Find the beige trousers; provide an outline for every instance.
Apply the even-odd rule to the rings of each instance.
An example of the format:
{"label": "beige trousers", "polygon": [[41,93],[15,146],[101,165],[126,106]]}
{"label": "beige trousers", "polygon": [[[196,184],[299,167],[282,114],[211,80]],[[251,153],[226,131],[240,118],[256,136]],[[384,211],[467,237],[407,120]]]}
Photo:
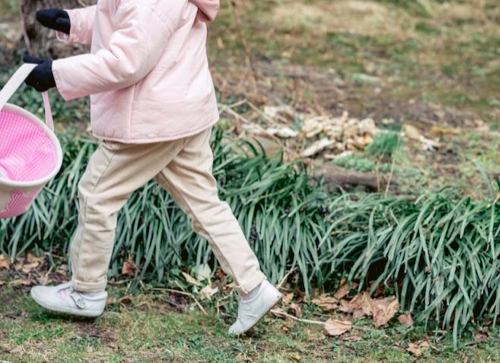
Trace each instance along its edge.
{"label": "beige trousers", "polygon": [[70,255],[73,277],[73,288],[78,291],[87,292],[95,292],[103,290],[107,283],[107,274],[114,243],[118,212],[125,204],[133,192],[141,187],[153,178],[170,193],[174,200],[191,219],[194,231],[207,239],[223,270],[233,278],[239,291],[245,294],[260,284],[265,278],[259,267],[258,261],[245,238],[240,226],[227,204],[219,200],[216,181],[212,174],[213,155],[210,146],[211,128],[196,135],[175,141],[147,144],[126,144],[104,141],[91,158],[79,186],[80,213],[78,227],[71,248]]}

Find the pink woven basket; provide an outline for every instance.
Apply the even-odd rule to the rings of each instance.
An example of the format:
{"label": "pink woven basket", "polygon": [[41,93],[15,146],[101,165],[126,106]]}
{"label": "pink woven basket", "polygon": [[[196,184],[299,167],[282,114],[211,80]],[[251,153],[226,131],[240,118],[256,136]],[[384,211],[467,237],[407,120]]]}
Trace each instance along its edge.
{"label": "pink woven basket", "polygon": [[49,100],[47,92],[42,94],[45,108],[46,124],[31,113],[22,108],[6,103],[21,85],[36,65],[25,64],[16,72],[0,92],[0,219],[16,217],[26,212],[29,208],[36,196],[49,181],[55,177],[62,165],[62,152],[60,144],[53,131],[53,123]]}

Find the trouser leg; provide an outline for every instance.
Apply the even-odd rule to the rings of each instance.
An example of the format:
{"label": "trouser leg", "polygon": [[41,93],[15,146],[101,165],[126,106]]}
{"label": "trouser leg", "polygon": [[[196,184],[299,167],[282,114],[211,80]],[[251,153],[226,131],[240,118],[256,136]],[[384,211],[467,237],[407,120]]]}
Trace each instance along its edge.
{"label": "trouser leg", "polygon": [[186,139],[171,142],[137,145],[108,142],[103,142],[93,155],[79,184],[79,196],[80,204],[79,221],[76,233],[71,245],[70,256],[73,278],[73,289],[84,292],[96,292],[105,289],[107,282],[107,273],[113,249],[118,213],[128,200],[131,194],[156,176],[182,148]]}
{"label": "trouser leg", "polygon": [[260,269],[258,260],[249,245],[241,229],[228,204],[219,200],[216,180],[212,174],[213,157],[209,142],[211,131],[207,130],[189,139],[184,147],[159,174],[156,179],[172,196],[182,209],[189,215],[192,220],[194,231],[207,239],[223,269],[228,275],[232,276],[240,292],[247,293],[260,284],[266,278]]}

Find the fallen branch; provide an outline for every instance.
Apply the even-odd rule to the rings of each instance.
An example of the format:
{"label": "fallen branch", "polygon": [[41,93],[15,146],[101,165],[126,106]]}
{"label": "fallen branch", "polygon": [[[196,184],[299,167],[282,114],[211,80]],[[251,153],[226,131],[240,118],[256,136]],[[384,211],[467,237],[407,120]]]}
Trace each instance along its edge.
{"label": "fallen branch", "polygon": [[[314,176],[318,178],[323,177],[328,190],[332,191],[338,187],[344,187],[352,185],[359,185],[367,187],[374,190],[379,190],[379,186],[384,187],[389,183],[386,178],[375,174],[358,172],[347,169],[331,164],[325,164],[314,169]],[[391,180],[391,185],[397,185],[396,180]]]}

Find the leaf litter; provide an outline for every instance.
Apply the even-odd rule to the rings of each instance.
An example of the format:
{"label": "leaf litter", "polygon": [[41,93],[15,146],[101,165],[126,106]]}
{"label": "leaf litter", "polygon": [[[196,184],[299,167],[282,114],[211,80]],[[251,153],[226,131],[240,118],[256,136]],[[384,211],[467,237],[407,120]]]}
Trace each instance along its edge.
{"label": "leaf litter", "polygon": [[[385,325],[398,313],[400,306],[395,296],[386,297],[372,298],[368,292],[364,291],[359,293],[351,299],[348,296],[350,291],[357,288],[357,284],[353,282],[350,286],[345,279],[342,279],[339,287],[336,293],[332,296],[323,293],[311,301],[315,305],[321,308],[326,312],[337,312],[351,315],[354,320],[364,317],[371,317],[373,321],[373,325],[378,328]],[[332,317],[325,322],[307,320],[301,318],[300,304],[292,303],[293,293],[285,293],[282,302],[284,308],[276,308],[272,310],[272,314],[279,318],[288,318],[304,322],[324,325],[326,334],[332,336],[338,336],[343,334],[352,329],[353,325],[352,321],[344,318]],[[410,326],[414,323],[410,314],[403,314],[399,319],[400,323],[406,326]]]}

